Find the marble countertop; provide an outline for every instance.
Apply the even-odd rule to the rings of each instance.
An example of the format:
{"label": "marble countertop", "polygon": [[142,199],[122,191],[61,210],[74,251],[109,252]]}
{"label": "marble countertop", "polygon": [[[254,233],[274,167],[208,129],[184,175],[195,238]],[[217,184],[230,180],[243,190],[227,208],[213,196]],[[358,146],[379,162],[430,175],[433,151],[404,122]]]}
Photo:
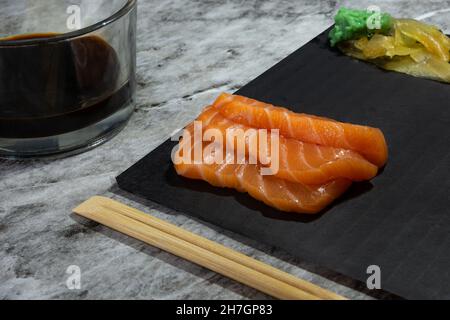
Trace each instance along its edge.
{"label": "marble countertop", "polygon": [[[196,116],[203,107],[222,91],[233,92],[299,47],[332,24],[332,18],[338,4],[363,8],[373,3],[369,1],[272,1],[268,0],[178,1],[139,0],[137,72],[138,84],[136,111],[127,127],[112,140],[89,152],[59,160],[14,161],[0,160],[0,299],[264,299],[268,297],[261,293],[169,254],[73,215],[70,210],[92,195],[105,195],[119,200],[296,275],[351,298],[370,299],[369,292],[356,283],[294,258],[283,252],[159,206],[133,197],[119,190],[115,183],[115,177],[164,141],[176,129],[182,127]],[[450,5],[449,1],[396,1],[382,0],[375,3],[396,16],[415,17],[425,14],[427,19],[449,30],[448,20],[441,15]],[[77,265],[81,271],[81,289],[69,290],[66,284],[68,278],[67,267]]]}

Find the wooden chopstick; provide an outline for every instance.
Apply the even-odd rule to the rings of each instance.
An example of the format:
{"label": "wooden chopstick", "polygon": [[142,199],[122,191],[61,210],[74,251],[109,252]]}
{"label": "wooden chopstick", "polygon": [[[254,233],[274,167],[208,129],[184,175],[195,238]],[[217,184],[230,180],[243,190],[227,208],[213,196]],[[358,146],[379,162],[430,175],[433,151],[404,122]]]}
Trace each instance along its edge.
{"label": "wooden chopstick", "polygon": [[212,241],[194,234],[176,226],[106,197],[93,197],[74,209],[75,213],[105,225],[111,228],[200,265],[280,299],[346,299],[341,296],[284,272]]}

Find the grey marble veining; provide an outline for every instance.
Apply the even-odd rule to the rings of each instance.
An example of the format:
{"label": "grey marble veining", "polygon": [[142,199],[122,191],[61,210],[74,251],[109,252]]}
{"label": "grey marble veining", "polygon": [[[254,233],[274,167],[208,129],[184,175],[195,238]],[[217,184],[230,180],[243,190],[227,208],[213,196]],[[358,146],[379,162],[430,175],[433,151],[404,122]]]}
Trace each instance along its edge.
{"label": "grey marble veining", "polygon": [[[263,294],[202,268],[71,214],[71,209],[92,195],[106,195],[117,199],[287,271],[351,298],[369,299],[368,295],[348,287],[356,287],[354,283],[298,260],[278,250],[260,244],[227,231],[130,196],[117,189],[113,178],[160,144],[176,129],[180,128],[195,117],[199,111],[222,91],[233,92],[318,34],[332,23],[332,17],[338,6],[343,5],[363,8],[375,2],[367,1],[271,1],[267,0],[193,1],[170,1],[140,0],[138,30],[138,78],[137,109],[128,126],[111,141],[89,152],[61,160],[21,161],[0,160],[0,299],[122,299],[243,299],[268,298]],[[374,3],[397,16],[414,17],[426,14],[426,20],[438,24],[445,30],[449,30],[450,13],[442,9],[450,8],[450,1],[395,1],[382,0]],[[79,265],[82,273],[82,286],[80,290],[68,290],[65,283],[68,276],[65,272],[69,265]]]}

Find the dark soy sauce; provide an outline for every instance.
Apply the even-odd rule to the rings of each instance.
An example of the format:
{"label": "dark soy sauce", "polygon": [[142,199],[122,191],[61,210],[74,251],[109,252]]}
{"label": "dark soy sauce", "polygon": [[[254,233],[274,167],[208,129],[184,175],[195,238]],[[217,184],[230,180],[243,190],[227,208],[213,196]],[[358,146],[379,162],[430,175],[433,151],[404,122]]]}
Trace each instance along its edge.
{"label": "dark soy sauce", "polygon": [[[119,83],[120,65],[117,54],[111,46],[98,36],[85,36],[73,40],[14,46],[3,46],[0,39],[0,138],[32,138],[53,136],[81,129],[104,119],[118,111],[132,99],[132,84],[128,82],[124,84]],[[56,34],[34,34],[10,37],[2,40],[18,40],[31,39],[54,36]]]}

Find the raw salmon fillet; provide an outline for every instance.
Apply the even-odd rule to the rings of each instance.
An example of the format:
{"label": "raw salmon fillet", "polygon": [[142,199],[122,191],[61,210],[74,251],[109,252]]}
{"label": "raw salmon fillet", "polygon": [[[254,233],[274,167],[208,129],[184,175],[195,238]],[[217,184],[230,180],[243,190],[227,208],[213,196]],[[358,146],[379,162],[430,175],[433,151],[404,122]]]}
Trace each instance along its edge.
{"label": "raw salmon fillet", "polygon": [[[285,138],[280,135],[278,152],[279,156],[279,169],[274,176],[293,182],[297,182],[307,184],[322,184],[336,179],[345,178],[354,181],[370,180],[377,175],[378,167],[368,161],[363,157],[354,151],[307,143],[295,139]],[[238,130],[242,132],[249,132],[250,127],[240,124],[235,123],[221,115],[215,107],[207,107],[196,120],[202,122],[204,131],[211,128],[220,131],[223,137],[227,137],[227,132],[231,133]],[[246,146],[245,155],[247,161],[251,155],[258,160],[258,164],[262,166],[260,155],[258,151],[256,139],[245,139]],[[267,134],[267,139],[268,151],[270,151],[271,136]],[[232,145],[236,141],[227,141]],[[270,157],[270,152],[268,152],[266,156]],[[250,146],[253,141],[254,147]]]}
{"label": "raw salmon fillet", "polygon": [[285,108],[278,107],[245,97],[223,93],[219,97],[213,105],[225,117],[235,122],[249,126],[258,128],[273,129],[279,129],[281,134],[287,138],[291,138],[310,143],[355,151],[380,168],[386,163],[388,155],[388,148],[383,134],[380,129],[369,127],[339,122],[330,119],[304,114],[295,113]]}
{"label": "raw salmon fillet", "polygon": [[[311,214],[320,212],[349,188],[351,181],[344,179],[337,180],[321,185],[309,185],[291,182],[272,176],[261,176],[259,165],[245,164],[233,164],[225,162],[222,164],[205,164],[212,159],[207,158],[211,155],[206,154],[202,163],[195,164],[193,160],[186,164],[181,161],[184,139],[179,144],[180,147],[174,155],[174,166],[178,174],[187,178],[203,180],[217,187],[233,188],[241,192],[246,192],[254,198],[261,201],[270,206],[285,212],[307,213]],[[190,154],[194,153],[194,144],[190,142]],[[193,132],[193,127],[191,124],[186,130]],[[209,143],[201,142],[202,148],[206,147]],[[235,156],[227,153],[227,158],[230,156]]]}

